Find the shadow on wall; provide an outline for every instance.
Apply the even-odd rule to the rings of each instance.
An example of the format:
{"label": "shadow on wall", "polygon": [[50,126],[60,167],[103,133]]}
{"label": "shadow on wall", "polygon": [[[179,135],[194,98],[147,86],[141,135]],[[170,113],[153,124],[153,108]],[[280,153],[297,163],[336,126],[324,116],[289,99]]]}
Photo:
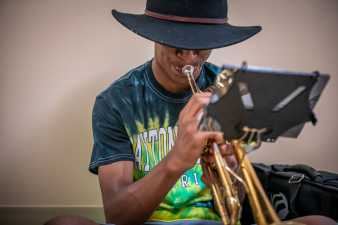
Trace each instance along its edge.
{"label": "shadow on wall", "polygon": [[[2,199],[0,205],[0,223],[8,225],[15,224],[42,224],[42,222],[58,215],[79,215],[100,222],[104,222],[104,218],[100,191],[97,176],[91,175],[87,169],[91,154],[92,143],[91,120],[92,108],[95,101],[95,96],[113,81],[113,77],[107,73],[91,76],[88,80],[69,81],[66,88],[60,93],[56,101],[47,105],[53,105],[43,117],[36,121],[24,138],[27,141],[15,143],[11,146],[17,147],[16,152],[25,145],[27,150],[23,149],[21,157],[16,157],[14,162],[17,166],[11,172],[12,176],[2,176],[7,185],[2,188],[1,193]],[[41,93],[41,99],[48,98],[49,93]],[[50,85],[57,85],[61,83],[50,83]],[[32,101],[32,105],[37,103]]]}

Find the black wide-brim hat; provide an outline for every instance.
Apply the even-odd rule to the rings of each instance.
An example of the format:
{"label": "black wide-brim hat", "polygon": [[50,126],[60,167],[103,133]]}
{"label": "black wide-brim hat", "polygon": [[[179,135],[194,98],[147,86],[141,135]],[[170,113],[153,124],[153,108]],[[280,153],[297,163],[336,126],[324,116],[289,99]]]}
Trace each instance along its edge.
{"label": "black wide-brim hat", "polygon": [[201,49],[212,49],[219,48],[235,44],[243,41],[255,35],[261,30],[261,26],[236,26],[230,25],[227,21],[228,7],[227,0],[147,0],[146,8],[144,14],[133,14],[118,12],[116,9],[111,11],[116,20],[124,26],[135,33],[145,38],[174,48],[198,50]]}

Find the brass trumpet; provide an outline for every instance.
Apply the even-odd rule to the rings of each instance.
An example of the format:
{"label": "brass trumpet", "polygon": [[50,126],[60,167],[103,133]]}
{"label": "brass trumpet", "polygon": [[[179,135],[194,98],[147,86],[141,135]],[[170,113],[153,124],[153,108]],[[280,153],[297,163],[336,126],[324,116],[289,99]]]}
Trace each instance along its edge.
{"label": "brass trumpet", "polygon": [[[241,212],[241,206],[238,194],[238,187],[235,183],[236,181],[242,184],[248,197],[256,223],[259,225],[301,225],[301,223],[291,221],[285,222],[281,221],[271,204],[255,172],[251,163],[247,157],[245,147],[249,146],[254,149],[259,147],[261,143],[260,139],[260,135],[264,130],[251,129],[246,127],[243,128],[244,136],[237,140],[226,140],[226,142],[232,146],[236,158],[239,164],[239,173],[244,177],[242,178],[233,171],[230,168],[222,156],[219,148],[216,143],[208,143],[204,151],[206,153],[212,154],[214,161],[214,165],[208,166],[202,160],[202,166],[206,167],[205,170],[212,179],[211,190],[218,212],[224,225],[235,225],[239,220]],[[211,101],[216,101],[221,97],[227,93],[233,82],[233,77],[237,71],[224,70],[218,75],[214,84],[206,90],[213,93]],[[193,94],[201,92],[195,81],[193,74],[195,68],[191,65],[187,65],[182,68],[182,72],[187,76]],[[205,130],[216,130],[221,131],[220,127],[216,121],[209,117],[202,117],[200,125],[200,129]],[[246,141],[248,136],[257,138],[254,140],[250,140],[250,144]]]}

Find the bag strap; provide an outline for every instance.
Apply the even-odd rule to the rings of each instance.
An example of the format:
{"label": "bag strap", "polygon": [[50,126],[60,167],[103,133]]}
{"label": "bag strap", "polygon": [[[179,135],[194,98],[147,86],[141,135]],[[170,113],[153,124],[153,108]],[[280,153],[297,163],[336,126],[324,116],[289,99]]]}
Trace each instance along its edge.
{"label": "bag strap", "polygon": [[276,165],[272,165],[273,170],[277,171],[286,172],[294,172],[303,174],[309,178],[311,180],[321,182],[322,180],[322,178],[319,172],[318,172],[313,168],[307,165],[303,164],[296,164],[294,165],[289,166]]}

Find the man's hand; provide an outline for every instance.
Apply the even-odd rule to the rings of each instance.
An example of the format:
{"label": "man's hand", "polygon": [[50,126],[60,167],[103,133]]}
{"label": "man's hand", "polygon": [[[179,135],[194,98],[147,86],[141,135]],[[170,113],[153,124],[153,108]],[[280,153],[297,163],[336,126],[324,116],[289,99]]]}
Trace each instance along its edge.
{"label": "man's hand", "polygon": [[[225,159],[228,166],[232,171],[237,172],[237,171],[239,167],[239,163],[236,158],[234,154],[232,145],[228,144],[220,144],[219,147],[222,157]],[[202,164],[203,174],[201,178],[206,185],[210,187],[212,183],[216,183],[215,179],[212,174],[210,175],[207,168],[205,167],[208,167],[215,163],[214,158],[211,151],[208,152],[203,154],[202,159]],[[236,182],[239,200],[242,204],[243,203],[245,196],[245,190],[243,184],[240,182]],[[237,173],[240,177],[241,175]]]}
{"label": "man's hand", "polygon": [[194,166],[198,158],[200,158],[203,150],[208,141],[216,142],[216,143],[220,144],[224,142],[223,135],[221,132],[209,131],[200,131],[198,127],[203,112],[203,108],[209,104],[211,93],[200,93],[194,95],[182,110],[180,113],[178,123],[178,133],[176,139],[175,144],[170,152],[168,156],[168,162],[173,170],[178,171],[182,173],[187,170]]}
{"label": "man's hand", "polygon": [[[229,168],[235,172],[236,171],[238,167],[238,163],[236,158],[233,152],[233,147],[229,144],[220,144],[219,146],[220,152],[222,156],[226,161],[227,164]],[[213,178],[207,175],[209,174],[206,167],[209,166],[209,167],[216,162],[213,156],[212,150],[207,152],[202,155],[202,165],[203,173],[202,178],[203,182],[209,186],[210,186],[213,181]]]}

